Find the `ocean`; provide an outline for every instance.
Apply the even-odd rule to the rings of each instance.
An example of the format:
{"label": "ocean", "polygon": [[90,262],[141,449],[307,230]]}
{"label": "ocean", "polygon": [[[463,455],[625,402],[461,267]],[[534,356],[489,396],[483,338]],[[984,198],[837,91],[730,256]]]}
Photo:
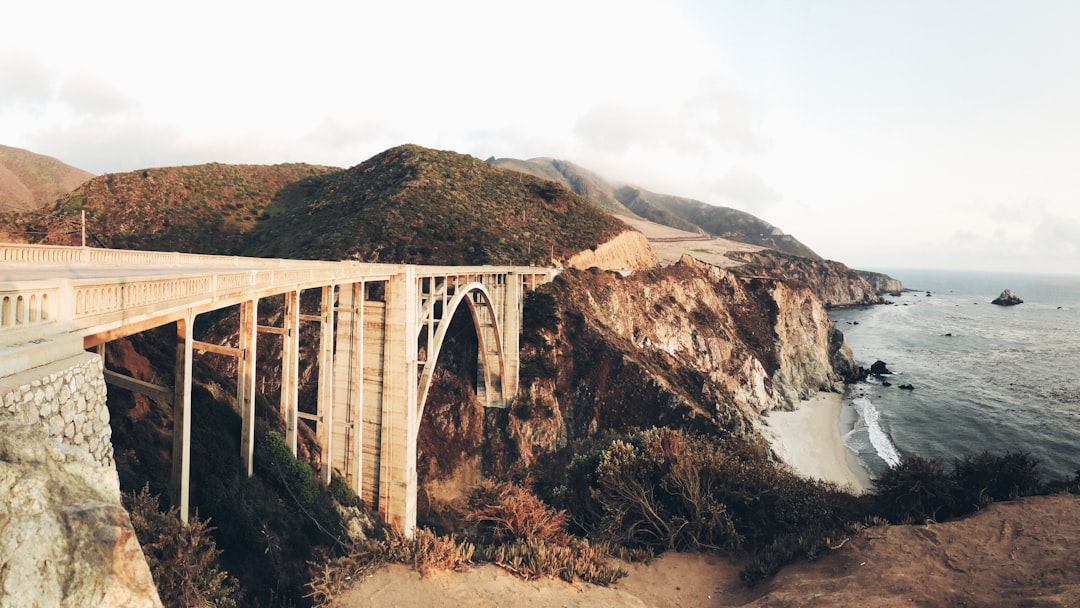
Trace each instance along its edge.
{"label": "ocean", "polygon": [[[954,458],[969,454],[1025,450],[1040,461],[1044,480],[1075,477],[1080,463],[1080,276],[1032,275],[897,269],[875,269],[901,280],[912,291],[886,298],[893,304],[831,311],[830,317],[845,336],[858,364],[868,369],[876,360],[883,360],[893,375],[884,377],[890,387],[873,378],[849,387],[844,407],[854,407],[859,414],[857,424],[843,439],[873,476],[906,455],[918,454],[942,459],[950,470]],[[1008,287],[1025,302],[1011,308],[989,303]],[[899,389],[902,384],[912,384],[913,390]]]}

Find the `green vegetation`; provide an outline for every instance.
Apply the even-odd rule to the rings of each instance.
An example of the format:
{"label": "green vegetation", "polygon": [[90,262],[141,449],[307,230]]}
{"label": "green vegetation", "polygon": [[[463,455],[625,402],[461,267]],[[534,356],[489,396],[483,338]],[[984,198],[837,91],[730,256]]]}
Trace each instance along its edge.
{"label": "green vegetation", "polygon": [[409,145],[390,149],[351,169],[298,184],[273,203],[247,240],[244,251],[250,255],[315,259],[356,259],[373,262],[461,264],[550,264],[552,256],[563,258],[606,241],[625,229],[622,223],[556,183],[494,167],[470,156]]}
{"label": "green vegetation", "polygon": [[916,455],[907,457],[881,474],[874,482],[877,504],[876,513],[895,523],[920,523],[926,520],[940,521],[974,512],[992,502],[1009,500],[1042,493],[1046,490],[1069,489],[1055,485],[1043,486],[1038,468],[1038,461],[1025,452],[1019,451],[996,455],[986,452],[979,455],[971,455],[955,460],[951,474],[947,473],[943,461]]}
{"label": "green vegetation", "polygon": [[160,498],[150,494],[148,485],[138,492],[125,492],[123,499],[164,606],[212,606],[222,608],[236,607],[241,595],[237,581],[221,568],[218,559],[221,553],[211,535],[213,529],[208,520],[192,517],[186,525],[181,523],[175,507],[162,511],[159,506]]}
{"label": "green vegetation", "polygon": [[52,244],[79,244],[79,212],[86,211],[88,241],[92,246],[196,253],[239,254],[245,235],[255,227],[257,218],[279,198],[287,199],[293,193],[286,186],[338,170],[333,168],[299,164],[264,166],[211,164],[149,169],[133,172],[100,176],[87,181],[52,205],[11,219],[28,241]]}
{"label": "green vegetation", "polygon": [[743,579],[754,584],[796,557],[813,555],[854,531],[863,512],[860,500],[828,483],[802,478],[773,464],[761,450],[737,440],[724,440],[666,428],[651,428],[596,440],[578,446],[561,482],[550,486],[551,501],[566,509],[576,530],[592,539],[631,549],[664,550],[714,550],[748,556],[751,560]]}

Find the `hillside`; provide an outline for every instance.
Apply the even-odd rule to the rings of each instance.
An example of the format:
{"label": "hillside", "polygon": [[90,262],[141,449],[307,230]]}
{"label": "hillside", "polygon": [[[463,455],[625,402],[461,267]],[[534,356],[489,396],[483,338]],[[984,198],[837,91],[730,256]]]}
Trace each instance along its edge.
{"label": "hillside", "polygon": [[568,161],[545,157],[523,161],[515,159],[489,159],[489,162],[498,166],[526,173],[560,183],[576,193],[584,197],[606,211],[617,215],[635,217],[633,213],[614,197],[614,190],[610,183],[595,173]]}
{"label": "hillside", "polygon": [[406,145],[386,151],[350,169],[311,182],[305,193],[280,208],[274,206],[250,237],[244,251],[250,255],[315,259],[358,259],[371,262],[465,264],[559,264],[580,251],[593,248],[627,230],[621,222],[557,183],[496,167],[467,155]]}
{"label": "hillside", "polygon": [[525,582],[493,566],[476,567],[466,573],[435,573],[425,578],[404,566],[389,566],[374,572],[332,604],[337,608],[380,605],[389,600],[403,606],[412,601],[434,608],[463,608],[510,605],[543,608],[567,606],[676,608],[706,606],[713,608],[744,606],[781,608],[845,606],[947,608],[970,606],[989,608],[1077,606],[1080,601],[1080,563],[1075,547],[1080,538],[1074,523],[1080,516],[1080,499],[1071,495],[1056,495],[995,504],[964,520],[932,525],[876,527],[867,530],[842,547],[810,562],[804,561],[785,568],[771,582],[749,590],[738,579],[739,566],[731,560],[707,554],[665,554],[649,565],[628,564],[629,576],[608,588],[545,579]]}
{"label": "hillside", "polygon": [[534,158],[526,161],[505,158],[489,160],[492,164],[557,181],[588,199],[601,208],[619,215],[637,217],[684,231],[720,237],[734,241],[773,249],[791,254],[820,260],[818,255],[795,238],[776,227],[748,213],[731,208],[712,205],[691,199],[650,192],[632,185],[614,184],[583,168],[567,161],[548,158]]}
{"label": "hillside", "polygon": [[632,211],[641,217],[663,224],[672,216],[685,220],[708,234],[737,241],[769,248],[786,253],[814,259],[821,259],[818,255],[791,235],[768,223],[748,213],[734,209],[712,205],[691,199],[675,196],[654,193],[632,186],[622,186],[615,191],[616,198]]}
{"label": "hillside", "polygon": [[56,244],[78,244],[72,227],[77,225],[79,211],[86,210],[88,244],[101,247],[201,253],[237,254],[244,234],[254,228],[258,218],[272,202],[292,193],[284,186],[334,171],[334,168],[303,164],[259,165],[210,164],[148,169],[132,172],[99,176],[85,183],[59,201],[44,218],[36,216],[24,221],[29,231],[39,233],[35,240]]}
{"label": "hillside", "polygon": [[51,204],[84,182],[93,177],[91,173],[68,165],[56,159],[17,148],[0,145],[0,212],[15,210],[34,210]]}

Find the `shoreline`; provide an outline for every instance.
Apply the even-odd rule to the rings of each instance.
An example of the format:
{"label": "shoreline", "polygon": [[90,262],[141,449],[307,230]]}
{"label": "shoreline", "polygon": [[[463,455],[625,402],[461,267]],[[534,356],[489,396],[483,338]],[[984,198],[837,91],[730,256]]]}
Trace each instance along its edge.
{"label": "shoreline", "polygon": [[853,428],[858,416],[852,407],[844,407],[843,394],[819,391],[813,398],[801,402],[800,407],[793,411],[770,411],[759,427],[770,446],[780,459],[798,474],[835,483],[843,487],[848,487],[858,493],[864,493],[872,489],[872,480],[869,473],[859,462],[855,454],[844,445],[843,436]]}

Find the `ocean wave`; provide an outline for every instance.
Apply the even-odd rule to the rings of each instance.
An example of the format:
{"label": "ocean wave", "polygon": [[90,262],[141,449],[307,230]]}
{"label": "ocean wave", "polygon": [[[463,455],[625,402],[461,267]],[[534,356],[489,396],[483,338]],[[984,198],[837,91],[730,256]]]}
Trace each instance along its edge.
{"label": "ocean wave", "polygon": [[887,465],[894,466],[900,463],[901,457],[897,449],[886,432],[881,425],[881,416],[879,411],[867,397],[857,397],[852,402],[860,419],[856,424],[856,428],[863,426],[868,436],[869,441],[875,452]]}

